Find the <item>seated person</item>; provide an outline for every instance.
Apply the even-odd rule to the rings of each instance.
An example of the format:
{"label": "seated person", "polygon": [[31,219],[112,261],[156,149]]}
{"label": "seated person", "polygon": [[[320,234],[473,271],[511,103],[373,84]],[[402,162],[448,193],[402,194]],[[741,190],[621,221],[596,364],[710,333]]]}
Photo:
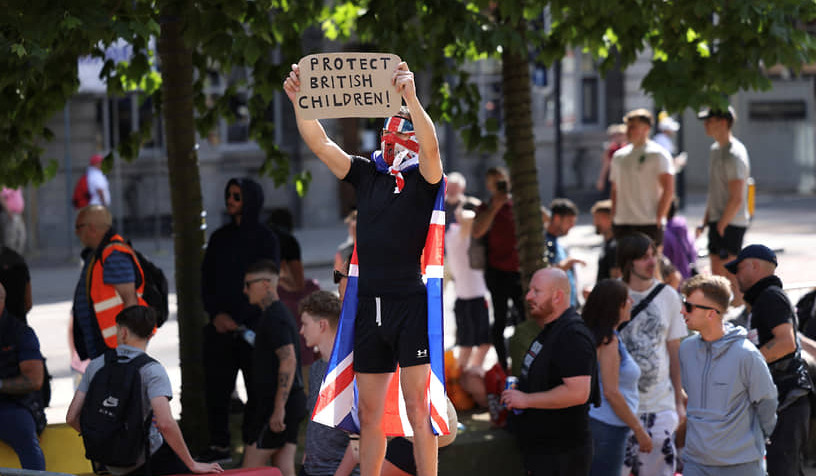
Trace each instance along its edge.
{"label": "seated person", "polygon": [[45,418],[40,390],[44,379],[44,365],[37,337],[33,330],[20,319],[11,315],[5,308],[6,291],[0,284],[0,423],[0,440],[9,445],[16,453],[23,469],[45,471],[44,456],[39,444],[38,435],[45,427]]}
{"label": "seated person", "polygon": [[[144,419],[153,411],[153,422],[149,427],[150,455],[149,465],[145,464],[143,456],[142,462],[130,467],[116,467],[108,465],[107,469],[112,475],[142,474],[148,465],[151,474],[156,475],[184,473],[206,473],[223,471],[217,463],[203,463],[193,460],[179,427],[171,412],[169,402],[172,397],[172,386],[166,371],[160,363],[153,361],[146,364],[139,369],[142,386],[142,411]],[[144,353],[156,326],[156,315],[152,308],[144,306],[131,306],[122,310],[116,317],[117,346],[115,352],[120,359],[129,361]],[[89,363],[70,405],[66,417],[66,423],[81,432],[80,417],[93,378],[105,364],[105,354],[95,358]]]}

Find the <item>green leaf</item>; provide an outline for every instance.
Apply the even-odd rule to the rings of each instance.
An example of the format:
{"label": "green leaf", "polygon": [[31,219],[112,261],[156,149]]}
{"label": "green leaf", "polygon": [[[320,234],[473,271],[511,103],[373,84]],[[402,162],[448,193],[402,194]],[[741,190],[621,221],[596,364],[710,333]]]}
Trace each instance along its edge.
{"label": "green leaf", "polygon": [[11,45],[11,49],[13,53],[14,53],[19,57],[23,57],[27,55],[27,51],[23,45],[18,43],[15,43]]}

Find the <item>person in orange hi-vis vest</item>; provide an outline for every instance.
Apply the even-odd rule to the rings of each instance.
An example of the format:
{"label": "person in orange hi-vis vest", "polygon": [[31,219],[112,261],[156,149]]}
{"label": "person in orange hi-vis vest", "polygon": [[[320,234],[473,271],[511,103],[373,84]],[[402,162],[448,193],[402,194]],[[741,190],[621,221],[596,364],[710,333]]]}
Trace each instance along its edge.
{"label": "person in orange hi-vis vest", "polygon": [[100,205],[90,205],[80,210],[75,223],[75,232],[84,248],[82,254],[84,263],[75,292],[73,306],[73,342],[80,359],[94,358],[104,353],[107,348],[115,348],[117,344],[115,317],[122,309],[134,305],[147,305],[142,296],[144,289],[144,273],[131,247],[112,229],[112,218],[108,209]]}

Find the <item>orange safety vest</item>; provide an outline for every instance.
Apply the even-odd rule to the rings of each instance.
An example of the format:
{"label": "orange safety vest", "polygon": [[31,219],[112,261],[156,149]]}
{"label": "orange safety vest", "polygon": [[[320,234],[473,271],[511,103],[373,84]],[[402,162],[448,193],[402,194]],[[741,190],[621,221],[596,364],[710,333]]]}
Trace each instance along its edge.
{"label": "orange safety vest", "polygon": [[145,279],[143,270],[134,252],[120,235],[116,234],[111,237],[110,241],[103,250],[100,259],[93,257],[93,261],[88,267],[88,276],[86,276],[86,286],[91,304],[102,336],[106,345],[113,350],[117,345],[116,327],[115,318],[124,307],[124,303],[113,285],[105,284],[103,278],[103,264],[113,251],[118,251],[129,255],[133,261],[141,278],[141,284],[136,290],[139,305],[148,306],[143,297]]}

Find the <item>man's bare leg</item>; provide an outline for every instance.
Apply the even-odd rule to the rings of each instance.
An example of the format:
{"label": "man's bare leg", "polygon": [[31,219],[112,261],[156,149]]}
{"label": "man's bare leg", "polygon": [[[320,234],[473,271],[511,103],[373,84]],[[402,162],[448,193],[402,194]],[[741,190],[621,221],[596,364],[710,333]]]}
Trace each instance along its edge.
{"label": "man's bare leg", "polygon": [[384,432],[381,426],[388,386],[394,373],[356,373],[359,396],[359,406],[358,411],[361,429],[360,442],[360,466],[361,476],[379,476],[385,455],[386,449],[386,441]]}
{"label": "man's bare leg", "polygon": [[736,276],[728,272],[724,265],[737,257],[729,254],[724,260],[717,255],[710,255],[711,269],[712,274],[722,276],[726,278],[730,281],[733,296],[733,300],[731,306],[737,307],[744,304],[743,299],[736,280]]}
{"label": "man's bare leg", "polygon": [[245,446],[242,467],[245,468],[250,468],[267,466],[271,456],[278,450],[274,449],[258,449],[255,442],[253,444]]}
{"label": "man's bare leg", "polygon": [[276,467],[281,470],[282,476],[296,476],[294,460],[297,447],[292,443],[285,443],[283,447],[279,448],[277,452],[272,457],[272,466]]}
{"label": "man's bare leg", "polygon": [[414,434],[414,454],[417,470],[417,476],[437,476],[437,459],[438,455],[437,438],[434,434],[430,422],[429,402],[426,398],[426,386],[430,370],[430,364],[402,368],[401,374],[401,385],[406,405],[406,409]]}

